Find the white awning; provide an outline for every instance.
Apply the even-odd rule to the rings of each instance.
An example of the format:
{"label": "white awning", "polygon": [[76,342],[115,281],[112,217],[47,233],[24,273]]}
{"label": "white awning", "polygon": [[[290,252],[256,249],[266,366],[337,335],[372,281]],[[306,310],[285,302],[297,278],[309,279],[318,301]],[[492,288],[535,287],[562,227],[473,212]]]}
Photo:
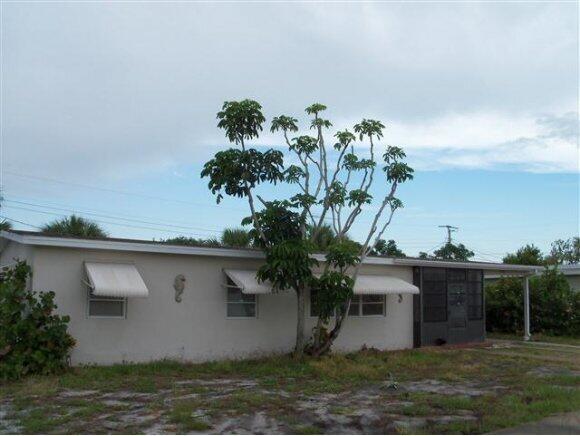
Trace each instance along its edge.
{"label": "white awning", "polygon": [[356,294],[419,294],[420,291],[418,287],[408,282],[396,277],[383,275],[358,275],[353,291]]}
{"label": "white awning", "polygon": [[[381,275],[359,275],[354,286],[354,294],[419,294],[419,288],[416,286],[397,277]],[[227,276],[246,294],[267,294],[273,292],[269,283],[259,283],[256,278],[256,271],[240,270],[224,270]]]}
{"label": "white awning", "polygon": [[113,263],[85,262],[85,267],[93,295],[105,297],[147,297],[149,292],[139,272],[133,264],[123,263]]}
{"label": "white awning", "polygon": [[247,270],[233,270],[227,269],[223,271],[235,284],[235,285],[241,289],[242,293],[247,294],[267,294],[272,292],[271,285],[268,283],[259,283],[256,277],[257,271]]}

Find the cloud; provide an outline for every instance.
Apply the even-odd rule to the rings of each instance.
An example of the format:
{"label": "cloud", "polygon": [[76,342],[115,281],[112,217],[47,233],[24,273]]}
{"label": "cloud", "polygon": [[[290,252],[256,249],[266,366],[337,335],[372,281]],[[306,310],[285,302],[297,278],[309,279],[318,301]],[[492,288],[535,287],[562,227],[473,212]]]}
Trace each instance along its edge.
{"label": "cloud", "polygon": [[447,116],[433,120],[425,124],[396,124],[393,129],[395,143],[405,145],[417,168],[431,170],[452,168],[475,169],[506,169],[535,172],[580,172],[579,163],[578,136],[578,115],[574,111],[560,115],[547,115],[537,118],[531,116],[515,118],[505,114],[482,114]]}
{"label": "cloud", "polygon": [[[426,4],[364,3],[360,4],[148,3],[13,3],[3,5],[3,123],[4,166],[18,171],[77,179],[126,178],[204,161],[226,142],[216,127],[215,114],[224,100],[252,97],[262,102],[268,117],[282,113],[300,114],[312,100],[327,103],[330,117],[340,125],[365,116],[385,120],[389,127],[387,138],[406,147],[420,167],[509,167],[524,171],[573,171],[574,128],[563,114],[575,109],[578,83],[577,50],[577,4],[541,4]],[[265,135],[262,142],[276,144],[277,137]]]}

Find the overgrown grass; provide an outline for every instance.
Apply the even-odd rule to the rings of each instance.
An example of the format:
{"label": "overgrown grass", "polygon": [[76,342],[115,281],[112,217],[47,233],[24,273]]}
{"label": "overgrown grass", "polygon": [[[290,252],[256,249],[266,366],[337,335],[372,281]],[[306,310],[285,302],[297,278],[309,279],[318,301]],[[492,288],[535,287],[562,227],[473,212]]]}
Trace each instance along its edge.
{"label": "overgrown grass", "polygon": [[195,402],[183,402],[174,406],[169,415],[170,421],[178,426],[180,430],[184,432],[195,431],[203,431],[211,428],[207,422],[200,419],[200,417],[194,415],[198,409],[199,405]]}
{"label": "overgrown grass", "polygon": [[[548,335],[541,333],[533,333],[531,340],[533,342],[543,342],[561,344],[573,345],[580,346],[580,337],[574,336],[560,336]],[[510,340],[523,341],[523,334],[520,334],[488,332],[486,335],[488,339],[499,339]]]}
{"label": "overgrown grass", "polygon": [[[448,415],[471,413],[477,415],[477,420],[427,427],[423,431],[448,433],[487,432],[540,418],[552,414],[580,409],[580,377],[569,371],[580,369],[580,362],[571,354],[566,362],[542,361],[543,357],[552,354],[526,347],[517,347],[517,355],[504,355],[504,349],[452,349],[443,347],[392,352],[367,351],[299,360],[282,355],[250,360],[235,360],[194,364],[186,364],[172,361],[106,366],[89,366],[74,368],[59,376],[32,377],[0,386],[0,399],[10,397],[14,409],[13,413],[26,433],[70,432],[99,433],[111,431],[90,425],[98,416],[110,411],[111,407],[92,399],[58,397],[61,390],[94,390],[102,393],[125,391],[148,394],[167,388],[170,396],[191,395],[189,399],[166,403],[164,396],[159,396],[147,403],[149,410],[162,416],[175,426],[176,432],[209,431],[212,421],[225,415],[232,416],[262,411],[283,421],[297,434],[321,433],[323,429],[301,422],[294,405],[297,400],[324,393],[349,393],[361,388],[378,385],[385,386],[391,381],[398,381],[403,391],[390,391],[386,394],[413,403],[397,411],[409,417]],[[422,392],[404,392],[405,382],[434,379],[450,383],[477,382],[489,385],[500,385],[505,388],[497,395],[492,393],[476,397],[434,394]],[[237,387],[226,395],[215,397],[206,394],[213,389],[211,385],[183,385],[175,382],[218,379],[252,379],[266,392]],[[543,377],[534,376],[532,370],[542,365],[560,368],[563,372]],[[348,405],[334,406],[330,413],[347,414],[353,411]],[[137,425],[129,429],[137,433],[143,429]],[[277,395],[283,390],[287,396]]]}

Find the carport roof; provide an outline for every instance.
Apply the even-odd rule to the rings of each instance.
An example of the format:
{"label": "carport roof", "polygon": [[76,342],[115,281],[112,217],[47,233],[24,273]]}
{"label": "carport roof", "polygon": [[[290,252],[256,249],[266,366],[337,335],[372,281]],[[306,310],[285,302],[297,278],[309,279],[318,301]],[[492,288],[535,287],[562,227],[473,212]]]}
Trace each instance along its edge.
{"label": "carport roof", "polygon": [[[264,257],[263,253],[256,249],[243,249],[216,247],[176,245],[155,241],[113,238],[95,238],[87,239],[65,236],[49,235],[37,232],[13,230],[0,232],[0,251],[9,240],[23,245],[53,247],[85,249],[168,254],[203,256],[235,258],[260,259]],[[466,262],[439,260],[432,260],[408,257],[402,258],[375,256],[368,256],[363,263],[371,265],[416,266],[456,268],[466,268],[488,270],[516,274],[529,274],[543,268],[537,266],[521,265],[516,265],[488,262]],[[324,255],[322,253],[313,255],[319,260],[324,260]]]}

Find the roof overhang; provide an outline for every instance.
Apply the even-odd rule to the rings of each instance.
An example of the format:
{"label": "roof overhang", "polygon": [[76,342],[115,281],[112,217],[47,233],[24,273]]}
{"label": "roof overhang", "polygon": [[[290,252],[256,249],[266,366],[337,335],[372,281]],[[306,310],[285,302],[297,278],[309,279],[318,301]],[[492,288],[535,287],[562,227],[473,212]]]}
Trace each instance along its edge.
{"label": "roof overhang", "polygon": [[538,270],[542,270],[544,267],[524,265],[519,265],[485,262],[468,262],[448,261],[421,259],[413,259],[397,258],[392,260],[395,265],[434,267],[457,268],[467,268],[509,272],[523,274],[533,273]]}
{"label": "roof overhang", "polygon": [[[37,246],[131,252],[140,252],[166,254],[204,256],[229,258],[264,259],[264,254],[258,250],[204,247],[197,247],[163,244],[144,241],[134,242],[128,240],[82,239],[35,234],[23,234],[6,231],[0,231],[0,238],[26,245]],[[515,265],[486,262],[463,262],[430,260],[410,258],[367,257],[363,264],[374,265],[443,267],[448,268],[467,268],[508,272],[515,274],[532,274],[543,268],[537,266]],[[325,261],[324,254],[314,254],[314,258],[320,261]]]}

